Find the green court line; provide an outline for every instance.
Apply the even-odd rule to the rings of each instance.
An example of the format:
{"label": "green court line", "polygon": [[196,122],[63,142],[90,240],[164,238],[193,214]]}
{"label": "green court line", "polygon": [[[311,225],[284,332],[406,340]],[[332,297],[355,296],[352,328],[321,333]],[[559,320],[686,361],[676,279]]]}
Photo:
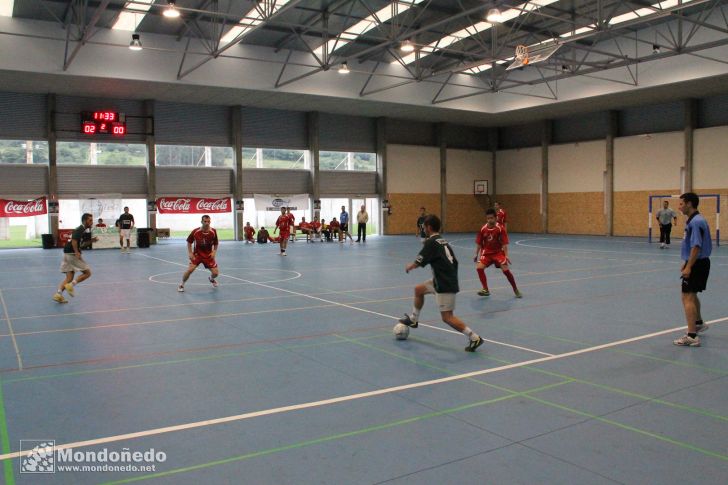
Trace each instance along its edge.
{"label": "green court line", "polygon": [[[12,452],[10,446],[9,433],[8,433],[3,390],[3,384],[0,378],[0,438],[3,455]],[[13,465],[11,460],[5,460],[3,464],[4,476],[6,485],[13,485],[15,484],[13,469]]]}
{"label": "green court line", "polygon": [[[239,352],[192,357],[184,359],[178,359],[152,362],[113,367],[98,369],[92,369],[75,371],[37,376],[30,376],[4,380],[5,384],[52,379],[63,377],[76,376],[114,371],[176,364],[194,362],[213,360],[273,352],[330,345],[333,342],[315,342],[317,343],[303,344],[291,346],[277,347]],[[386,335],[381,333],[370,336],[362,337],[353,340],[364,340],[378,338]],[[340,336],[331,334],[335,336],[340,339]]]}
{"label": "green court line", "polygon": [[208,462],[186,467],[179,468],[163,472],[103,483],[103,485],[113,485],[127,483],[168,476],[212,467],[276,453],[286,451],[360,435],[413,423],[466,410],[523,396],[528,393],[541,391],[565,384],[567,382],[559,382],[495,398],[432,412],[417,416],[371,426],[347,432],[330,435],[282,446]]}
{"label": "green court line", "polygon": [[[662,441],[687,449],[726,461],[728,461],[728,455],[724,455],[720,453],[702,448],[689,443],[676,440],[671,438],[634,427],[592,414],[528,395],[524,395],[525,398],[553,407],[609,424]],[[408,357],[397,356],[398,354],[385,350],[369,344],[364,344],[357,342],[351,342],[397,357],[401,357],[405,360],[407,360],[429,368],[438,368],[431,364]],[[482,384],[509,392],[517,392],[507,388],[478,380],[479,379],[468,379]],[[446,346],[430,342],[430,344],[442,347]],[[693,408],[686,406],[685,409],[692,410]],[[650,401],[658,402],[650,398],[646,398]],[[563,381],[563,383],[569,383],[574,381]],[[524,366],[523,369],[529,369],[529,366]],[[444,369],[441,369],[442,372],[450,372]],[[501,362],[508,363],[506,360]],[[477,354],[479,358],[481,354]]]}

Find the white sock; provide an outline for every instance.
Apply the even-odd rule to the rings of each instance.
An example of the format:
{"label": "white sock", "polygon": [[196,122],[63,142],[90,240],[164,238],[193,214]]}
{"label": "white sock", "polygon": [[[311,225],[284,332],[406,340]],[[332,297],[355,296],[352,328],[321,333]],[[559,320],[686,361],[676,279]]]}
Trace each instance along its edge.
{"label": "white sock", "polygon": [[411,318],[416,322],[418,321],[421,309],[417,309],[416,307],[413,307]]}
{"label": "white sock", "polygon": [[464,330],[461,332],[465,335],[472,341],[480,339],[479,335],[474,332],[467,326],[465,326]]}
{"label": "white sock", "polygon": [[74,286],[78,285],[77,284],[77,281],[75,280],[74,280],[70,283]]}

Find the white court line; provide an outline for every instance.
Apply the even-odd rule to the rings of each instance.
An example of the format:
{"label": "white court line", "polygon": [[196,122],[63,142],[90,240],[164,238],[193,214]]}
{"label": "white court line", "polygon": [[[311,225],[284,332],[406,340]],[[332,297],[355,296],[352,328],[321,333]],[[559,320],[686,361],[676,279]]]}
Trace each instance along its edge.
{"label": "white court line", "polygon": [[[55,445],[55,450],[73,449],[175,432],[233,422],[294,411],[318,407],[388,394],[450,382],[457,381],[479,376],[589,353],[670,333],[680,330],[684,330],[685,324],[677,327],[569,352],[491,368],[435,379],[342,396],[316,401],[285,406],[219,418],[199,421],[130,433],[70,443]],[[0,461],[17,458],[22,456],[20,451],[0,455]],[[728,317],[705,322],[711,324],[728,321]]]}
{"label": "white court line", "polygon": [[23,364],[19,349],[16,338],[6,304],[3,295],[2,290],[0,290],[0,302],[2,305],[9,330],[9,334],[13,343],[14,348],[18,364],[18,370],[23,370]]}
{"label": "white court line", "polygon": [[[625,255],[627,257],[634,254],[641,254],[654,256],[657,252],[643,252],[627,250],[618,251],[616,250],[582,249],[574,248],[568,248],[549,246],[542,246],[527,244],[524,242],[542,240],[553,240],[556,238],[530,238],[516,241],[515,244],[519,246],[532,248],[556,250],[570,252],[591,253],[589,252],[606,253],[616,253]],[[728,255],[718,255],[712,254],[710,258],[728,258]],[[678,248],[672,255],[669,249],[667,255],[680,256]]]}
{"label": "white court line", "polygon": [[[399,320],[399,317],[385,314],[378,312],[357,307],[343,303],[341,303],[302,293],[265,284],[251,281],[228,275],[224,275],[230,278],[275,290],[285,292],[299,296],[313,299],[330,304],[347,308],[358,311],[385,317],[390,319]],[[489,340],[492,343],[508,347],[516,348],[543,355],[551,355],[540,351],[516,346],[501,342]],[[445,332],[461,335],[461,333],[456,331],[424,324],[422,326]],[[143,254],[138,254],[141,256],[158,260],[164,262],[181,266],[187,266],[182,264]]]}

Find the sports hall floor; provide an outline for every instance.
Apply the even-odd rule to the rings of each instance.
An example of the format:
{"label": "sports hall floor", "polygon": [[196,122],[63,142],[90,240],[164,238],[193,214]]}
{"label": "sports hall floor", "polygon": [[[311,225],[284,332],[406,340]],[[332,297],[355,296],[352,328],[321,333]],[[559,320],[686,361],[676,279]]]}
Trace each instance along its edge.
{"label": "sports hall floor", "polygon": [[[66,306],[50,300],[59,279],[59,251],[17,250],[0,252],[0,318],[1,438],[4,483],[120,483],[139,480],[153,483],[340,484],[689,483],[728,483],[728,250],[715,249],[708,291],[702,294],[704,319],[713,322],[700,348],[678,348],[670,342],[685,331],[679,289],[679,244],[666,251],[637,239],[541,236],[511,235],[512,268],[525,298],[516,301],[504,276],[492,268],[487,271],[492,297],[478,298],[471,235],[449,235],[460,261],[461,288],[456,313],[489,341],[474,354],[464,353],[465,337],[448,332],[429,299],[421,316],[428,325],[412,331],[408,341],[394,341],[391,330],[396,318],[411,308],[412,285],[429,277],[429,269],[406,274],[403,269],[421,247],[414,236],[371,238],[365,245],[293,243],[286,258],[278,257],[276,247],[223,242],[217,258],[223,275],[219,289],[211,289],[202,270],[194,274],[183,295],[175,291],[187,257],[184,244],[166,243],[125,255],[113,250],[86,252],[95,274]],[[152,474],[59,472],[52,475],[20,475],[17,454],[20,439],[55,440],[56,446],[78,443],[78,450],[162,450],[168,458]]]}

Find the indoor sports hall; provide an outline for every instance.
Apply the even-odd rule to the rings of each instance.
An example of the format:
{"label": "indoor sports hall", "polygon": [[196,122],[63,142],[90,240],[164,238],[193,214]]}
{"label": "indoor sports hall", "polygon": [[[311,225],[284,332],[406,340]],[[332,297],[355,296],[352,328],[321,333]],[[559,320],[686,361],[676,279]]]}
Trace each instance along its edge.
{"label": "indoor sports hall", "polygon": [[[728,479],[728,254],[722,230],[728,223],[728,5],[720,1],[535,0],[522,2],[457,0],[0,0],[0,484],[114,484],[138,482],[180,484],[726,484]],[[420,310],[415,295],[429,278],[435,280]],[[442,320],[458,317],[466,327],[462,333]],[[459,288],[444,292],[443,282],[454,275]]]}

